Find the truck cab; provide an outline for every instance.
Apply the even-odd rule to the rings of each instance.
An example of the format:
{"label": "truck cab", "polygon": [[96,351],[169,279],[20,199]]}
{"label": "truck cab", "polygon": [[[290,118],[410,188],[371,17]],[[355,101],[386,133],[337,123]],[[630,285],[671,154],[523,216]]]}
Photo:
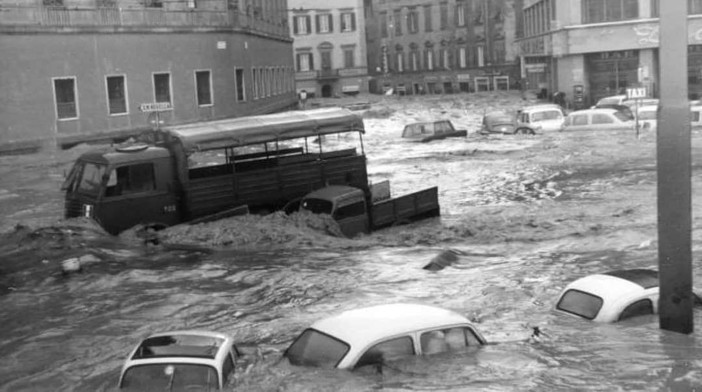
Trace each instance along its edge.
{"label": "truck cab", "polygon": [[140,224],[157,228],[173,225],[181,220],[178,196],[174,190],[177,186],[171,153],[166,148],[138,144],[127,147],[118,148],[106,153],[92,152],[84,154],[77,160],[62,187],[65,192],[65,218],[84,217],[92,218],[99,222],[110,234],[116,234],[134,225],[134,217],[137,216]]}
{"label": "truck cab", "polygon": [[332,216],[337,222],[343,234],[348,237],[352,237],[359,233],[368,233],[370,230],[370,224],[368,214],[368,208],[365,195],[361,189],[349,186],[333,185],[312,192],[305,196],[301,201],[300,208],[316,214],[327,214]]}

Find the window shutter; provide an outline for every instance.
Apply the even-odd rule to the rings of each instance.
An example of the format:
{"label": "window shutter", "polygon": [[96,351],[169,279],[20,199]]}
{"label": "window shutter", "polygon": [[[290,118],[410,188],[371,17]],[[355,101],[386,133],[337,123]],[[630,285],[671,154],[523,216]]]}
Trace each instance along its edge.
{"label": "window shutter", "polygon": [[310,71],[315,69],[314,64],[314,58],[312,53],[311,53],[308,54]]}
{"label": "window shutter", "polygon": [[352,13],[351,16],[351,30],[354,31],[356,30],[356,23],[355,14]]}
{"label": "window shutter", "polygon": [[300,17],[293,17],[293,31],[296,36],[299,32],[298,27],[298,18]]}
{"label": "window shutter", "polygon": [[296,59],[297,66],[297,70],[300,71],[301,69],[301,62],[300,60],[301,54],[297,54]]}
{"label": "window shutter", "polygon": [[320,33],[321,29],[320,28],[320,15],[315,15],[315,19],[316,31],[318,33]]}
{"label": "window shutter", "polygon": [[305,16],[306,23],[307,27],[307,34],[310,34],[312,32],[311,25],[311,17],[309,16]]}
{"label": "window shutter", "polygon": [[333,18],[331,14],[327,15],[326,14],[326,18],[328,19],[329,28],[329,32],[332,33],[334,32],[333,22]]}

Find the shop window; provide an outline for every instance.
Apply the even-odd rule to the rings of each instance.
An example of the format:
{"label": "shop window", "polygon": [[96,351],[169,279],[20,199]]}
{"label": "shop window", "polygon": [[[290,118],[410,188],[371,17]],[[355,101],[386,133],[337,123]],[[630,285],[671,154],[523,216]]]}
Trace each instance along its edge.
{"label": "shop window", "polygon": [[78,117],[76,93],[76,79],[72,77],[70,78],[53,78],[56,109],[58,119],[73,119]]}
{"label": "shop window", "polygon": [[507,76],[496,76],[493,81],[495,90],[505,90],[503,91],[509,90],[509,77]]}
{"label": "shop window", "polygon": [[126,91],[125,76],[121,75],[119,76],[110,76],[106,77],[106,82],[108,102],[108,111],[110,115],[128,113],[126,99]]}
{"label": "shop window", "polygon": [[486,77],[476,77],[475,80],[476,91],[489,91],[490,89],[490,78]]}

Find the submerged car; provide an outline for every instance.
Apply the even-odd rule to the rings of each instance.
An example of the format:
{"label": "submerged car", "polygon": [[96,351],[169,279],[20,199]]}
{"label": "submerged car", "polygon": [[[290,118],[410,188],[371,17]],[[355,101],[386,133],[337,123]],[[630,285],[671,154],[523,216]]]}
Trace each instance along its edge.
{"label": "submerged car", "polygon": [[532,126],[528,124],[521,123],[515,116],[499,111],[491,112],[484,115],[482,122],[480,133],[484,135],[495,134],[512,134],[535,135],[537,130],[541,130],[539,126]]}
{"label": "submerged car", "polygon": [[223,388],[234,369],[239,353],[231,337],[221,333],[206,331],[185,330],[160,333],[149,336],[138,344],[132,351],[123,365],[118,385],[120,389],[130,391],[151,391],[162,390],[203,391],[218,390]]}
{"label": "submerged car", "polygon": [[347,369],[354,369],[369,365],[381,365],[386,362],[408,356],[463,350],[484,345],[486,341],[471,322],[463,316],[453,311],[432,306],[415,304],[387,304],[347,311],[319,321],[303,331],[285,351],[284,356],[294,365]]}
{"label": "submerged car", "polygon": [[657,105],[639,106],[637,113],[637,118],[639,125],[640,129],[647,130],[657,130],[658,107]]}
{"label": "submerged car", "polygon": [[[657,314],[658,310],[659,288],[659,276],[657,270],[647,269],[623,269],[600,274],[594,274],[576,280],[571,283],[561,292],[555,306],[556,311],[598,322],[613,323],[637,316]],[[693,293],[695,305],[700,305],[701,301],[699,297]]]}
{"label": "submerged car", "polygon": [[539,105],[528,106],[523,108],[518,111],[518,121],[523,124],[527,124],[533,127],[538,127],[543,131],[547,132],[554,131],[561,131],[563,127],[565,116],[563,110],[559,105],[553,104],[543,104]]}
{"label": "submerged car", "polygon": [[467,130],[456,130],[450,120],[438,120],[440,121],[426,122],[420,122],[406,125],[403,130],[402,137],[422,142],[426,142],[443,139],[450,137],[463,137],[467,136]]}
{"label": "submerged car", "polygon": [[630,118],[622,113],[614,109],[587,109],[572,112],[566,117],[564,125],[564,131],[577,131],[600,130],[634,130],[634,121]]}
{"label": "submerged car", "polygon": [[623,95],[617,95],[604,97],[597,101],[595,107],[612,104],[621,105],[627,100],[627,96],[622,94]]}
{"label": "submerged car", "polygon": [[561,293],[555,307],[557,311],[580,317],[597,322],[612,323],[636,316],[656,313],[658,308],[659,284],[658,271],[646,269],[628,269],[590,275],[576,280],[569,284]]}

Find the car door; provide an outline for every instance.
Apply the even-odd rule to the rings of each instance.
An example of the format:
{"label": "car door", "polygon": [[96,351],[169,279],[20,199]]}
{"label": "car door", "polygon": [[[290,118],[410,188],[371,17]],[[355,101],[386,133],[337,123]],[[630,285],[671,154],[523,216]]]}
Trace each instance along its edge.
{"label": "car door", "polygon": [[597,130],[611,130],[621,128],[620,122],[609,113],[593,113],[591,119],[592,129]]}
{"label": "car door", "polygon": [[422,332],[419,336],[420,350],[420,355],[428,355],[446,352],[464,351],[469,348],[481,346],[484,342],[477,332],[466,326],[458,326],[460,327],[442,328]]}
{"label": "car door", "polygon": [[586,113],[580,113],[576,114],[572,114],[569,116],[568,123],[566,130],[578,131],[587,130],[589,127],[589,115]]}
{"label": "car door", "polygon": [[410,335],[405,335],[398,337],[394,337],[375,344],[373,345],[364,352],[354,366],[354,369],[371,365],[380,365],[387,362],[399,359],[404,357],[416,355],[414,340]]}

